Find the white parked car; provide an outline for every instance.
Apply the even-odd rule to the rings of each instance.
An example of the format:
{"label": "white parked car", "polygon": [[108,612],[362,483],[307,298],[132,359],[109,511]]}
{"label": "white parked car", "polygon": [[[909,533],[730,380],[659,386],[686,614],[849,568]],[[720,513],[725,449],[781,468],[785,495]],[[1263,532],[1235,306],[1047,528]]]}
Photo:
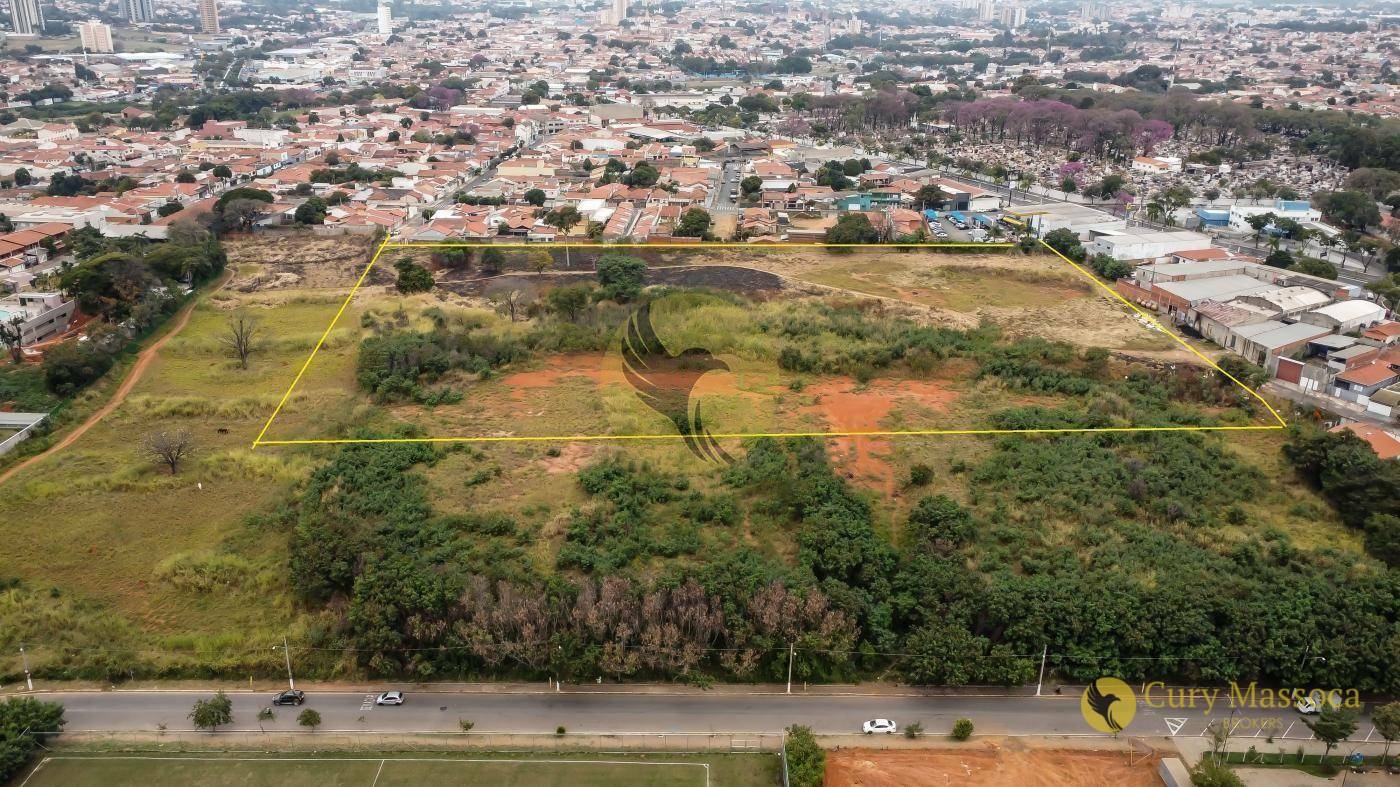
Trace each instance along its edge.
{"label": "white parked car", "polygon": [[374,703],[379,706],[393,706],[402,705],[404,701],[404,695],[402,691],[390,691],[379,694]]}
{"label": "white parked car", "polygon": [[865,734],[883,733],[888,734],[894,734],[897,730],[897,726],[894,721],[886,719],[874,719],[863,722],[862,729]]}
{"label": "white parked car", "polygon": [[1334,692],[1323,692],[1319,690],[1315,690],[1308,695],[1297,700],[1294,708],[1300,713],[1307,715],[1319,714],[1325,708],[1338,709],[1341,705],[1340,696]]}

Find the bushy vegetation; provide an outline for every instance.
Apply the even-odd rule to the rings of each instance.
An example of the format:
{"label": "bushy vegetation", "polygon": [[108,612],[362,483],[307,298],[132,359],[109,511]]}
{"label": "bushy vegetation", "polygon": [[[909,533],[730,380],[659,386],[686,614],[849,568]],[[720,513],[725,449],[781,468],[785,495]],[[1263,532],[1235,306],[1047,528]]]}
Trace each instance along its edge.
{"label": "bushy vegetation", "polygon": [[1305,432],[1298,430],[1283,451],[1302,477],[1332,503],[1345,523],[1363,531],[1367,550],[1391,566],[1400,565],[1400,460],[1382,460],[1366,442],[1351,432]]}
{"label": "bushy vegetation", "polygon": [[460,400],[460,394],[449,389],[433,389],[429,387],[450,371],[460,371],[481,377],[488,376],[495,367],[526,357],[528,351],[518,339],[481,328],[478,321],[426,331],[388,329],[366,338],[360,345],[357,361],[357,381],[379,401],[409,400],[427,404],[447,403]]}
{"label": "bushy vegetation", "polygon": [[62,343],[46,353],[43,367],[47,388],[60,396],[69,396],[104,375],[114,365],[116,357],[130,346],[131,342],[151,332],[179,307],[182,287],[198,285],[221,273],[227,260],[223,249],[212,233],[188,225],[174,230],[170,241],[158,244],[139,239],[114,240],[102,238],[91,231],[77,231],[71,240],[78,262],[61,276],[60,285],[66,294],[75,299],[83,312],[99,317],[103,323],[89,332],[89,341]]}
{"label": "bushy vegetation", "polygon": [[63,707],[57,703],[44,702],[32,697],[10,697],[0,704],[0,781],[6,781],[25,767],[44,741],[56,735],[64,726]]}
{"label": "bushy vegetation", "polygon": [[787,761],[788,783],[794,787],[820,787],[824,783],[826,760],[826,753],[817,742],[810,728],[802,725],[793,725],[787,729],[787,737],[785,743]]}
{"label": "bushy vegetation", "polygon": [[[435,512],[422,470],[442,456],[424,445],[346,447],[313,476],[290,517],[293,587],[307,602],[336,612],[319,645],[352,653],[357,667],[377,674],[668,677],[714,674],[742,680],[781,680],[791,642],[799,680],[842,680],[893,670],[915,684],[1019,683],[1033,679],[1042,646],[1060,677],[1078,681],[1108,672],[1131,680],[1174,676],[1186,681],[1263,680],[1310,685],[1318,680],[1377,691],[1395,688],[1383,654],[1394,631],[1399,586],[1391,572],[1332,548],[1303,552],[1278,530],[1223,542],[1217,531],[1248,518],[1243,510],[1271,481],[1205,435],[1163,433],[1004,438],[967,475],[967,501],[940,494],[921,498],[899,525],[895,544],[883,535],[867,498],[832,470],[820,441],[755,439],[714,491],[694,489],[689,479],[610,456],[577,474],[587,502],[566,513],[562,543],[552,566],[530,554],[538,526],[512,515],[479,511],[463,518]],[[790,562],[723,536],[740,522],[792,536],[797,552]],[[1327,663],[1300,662],[1293,654],[1325,642]]]}

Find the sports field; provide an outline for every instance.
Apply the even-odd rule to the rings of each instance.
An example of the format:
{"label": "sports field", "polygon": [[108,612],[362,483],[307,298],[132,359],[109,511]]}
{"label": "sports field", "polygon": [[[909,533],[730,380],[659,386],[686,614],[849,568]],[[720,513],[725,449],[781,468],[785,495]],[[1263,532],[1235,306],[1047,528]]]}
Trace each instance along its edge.
{"label": "sports field", "polygon": [[212,787],[239,785],[275,786],[316,784],[389,786],[394,785],[565,785],[583,787],[620,785],[694,787],[723,784],[743,787],[776,784],[779,778],[776,755],[657,755],[579,754],[530,756],[514,754],[507,756],[401,755],[378,757],[359,754],[345,757],[212,756],[126,755],[63,755],[46,758],[21,785],[28,787],[107,787],[114,785],[205,785]]}

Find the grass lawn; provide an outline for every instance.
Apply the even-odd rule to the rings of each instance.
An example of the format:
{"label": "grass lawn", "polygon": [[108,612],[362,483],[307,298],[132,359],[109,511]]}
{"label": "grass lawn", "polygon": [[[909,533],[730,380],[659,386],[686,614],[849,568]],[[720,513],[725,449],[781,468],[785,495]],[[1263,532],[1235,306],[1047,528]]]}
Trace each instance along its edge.
{"label": "grass lawn", "polygon": [[777,757],[769,755],[641,755],[574,753],[528,755],[514,754],[500,756],[444,754],[393,755],[380,758],[369,755],[282,758],[266,757],[57,756],[47,759],[26,782],[27,787],[107,787],[111,785],[206,785],[214,787],[322,784],[355,785],[486,784],[493,785],[607,787],[614,785],[700,787],[713,784],[745,787],[776,784],[779,778]]}

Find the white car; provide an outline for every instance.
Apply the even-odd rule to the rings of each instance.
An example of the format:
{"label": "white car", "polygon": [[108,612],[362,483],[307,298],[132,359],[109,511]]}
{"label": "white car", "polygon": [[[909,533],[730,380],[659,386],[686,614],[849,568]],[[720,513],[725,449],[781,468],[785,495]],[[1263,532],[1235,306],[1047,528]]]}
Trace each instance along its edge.
{"label": "white car", "polygon": [[375,705],[382,706],[395,706],[402,705],[404,701],[404,695],[402,691],[389,691],[379,694],[375,701]]}
{"label": "white car", "polygon": [[1308,695],[1297,700],[1294,708],[1300,713],[1306,715],[1318,714],[1325,708],[1338,709],[1341,705],[1340,697],[1334,692],[1325,693],[1319,690],[1315,690]]}
{"label": "white car", "polygon": [[897,730],[897,726],[894,721],[886,719],[874,719],[863,722],[862,729],[865,734],[883,733],[888,734],[894,734]]}

